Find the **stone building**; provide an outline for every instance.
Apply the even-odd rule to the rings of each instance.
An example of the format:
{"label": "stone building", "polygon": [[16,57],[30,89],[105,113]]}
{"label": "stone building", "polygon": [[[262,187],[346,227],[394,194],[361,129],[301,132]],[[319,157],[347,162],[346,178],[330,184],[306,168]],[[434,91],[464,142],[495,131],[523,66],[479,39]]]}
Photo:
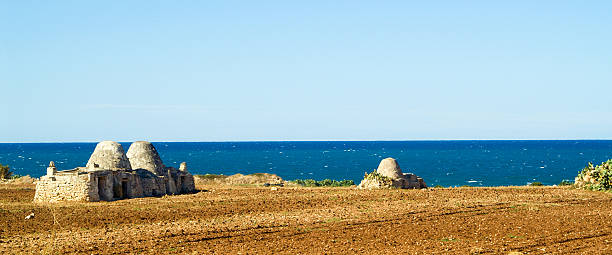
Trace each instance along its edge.
{"label": "stone building", "polygon": [[403,173],[397,161],[393,158],[385,158],[380,163],[378,167],[374,172],[365,174],[364,179],[357,187],[364,189],[381,188],[395,188],[416,189],[427,188],[427,186],[423,179],[411,173]]}
{"label": "stone building", "polygon": [[97,144],[85,167],[78,167],[74,169],[58,171],[52,160],[47,170],[47,174],[37,182],[34,202],[77,201],[111,201],[120,199],[195,192],[194,177],[189,173],[185,162],[181,163],[179,169],[165,166],[154,146],[150,142],[140,141],[132,143],[126,155],[121,144],[111,141],[104,141]]}

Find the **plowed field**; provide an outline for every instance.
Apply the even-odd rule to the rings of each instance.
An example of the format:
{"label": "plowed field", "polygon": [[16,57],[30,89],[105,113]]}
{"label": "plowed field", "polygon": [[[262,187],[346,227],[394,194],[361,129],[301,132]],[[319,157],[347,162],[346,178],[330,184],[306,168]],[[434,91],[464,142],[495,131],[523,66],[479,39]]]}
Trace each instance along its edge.
{"label": "plowed field", "polygon": [[[559,253],[612,254],[612,194],[572,189],[568,187],[529,187],[453,188],[421,190],[378,190],[370,191],[347,188],[298,188],[282,187],[277,190],[261,187],[217,186],[202,186],[197,194],[123,200],[114,202],[33,204],[34,186],[2,185],[0,189],[0,252],[5,253],[66,253],[107,254],[111,253],[180,254],[190,253],[247,254],[263,253],[280,254],[363,253],[370,254],[479,254],[499,254],[518,253],[541,254]],[[33,212],[35,217],[27,220],[23,218]]]}

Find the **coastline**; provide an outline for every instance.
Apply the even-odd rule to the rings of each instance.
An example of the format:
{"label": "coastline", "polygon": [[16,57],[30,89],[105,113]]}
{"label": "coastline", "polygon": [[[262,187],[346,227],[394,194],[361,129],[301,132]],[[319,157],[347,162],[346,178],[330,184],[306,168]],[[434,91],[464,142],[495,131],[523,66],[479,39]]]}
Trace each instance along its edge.
{"label": "coastline", "polygon": [[[363,172],[370,172],[383,157],[395,157],[403,164],[401,168],[425,178],[429,185],[456,186],[469,185],[480,186],[522,185],[532,182],[541,182],[547,185],[557,184],[564,180],[571,179],[589,162],[599,163],[612,157],[608,152],[612,150],[612,141],[584,141],[473,141],[355,142],[255,142],[233,143],[153,143],[160,148],[161,159],[176,165],[183,161],[187,161],[193,174],[204,174],[209,173],[230,175],[238,173],[247,174],[265,172],[274,173],[288,180],[301,179],[348,179],[358,182],[363,176]],[[43,175],[49,161],[54,161],[59,169],[71,169],[85,164],[89,154],[95,147],[95,143],[79,144],[34,144],[0,145],[0,164],[10,165],[15,174],[39,177]]]}

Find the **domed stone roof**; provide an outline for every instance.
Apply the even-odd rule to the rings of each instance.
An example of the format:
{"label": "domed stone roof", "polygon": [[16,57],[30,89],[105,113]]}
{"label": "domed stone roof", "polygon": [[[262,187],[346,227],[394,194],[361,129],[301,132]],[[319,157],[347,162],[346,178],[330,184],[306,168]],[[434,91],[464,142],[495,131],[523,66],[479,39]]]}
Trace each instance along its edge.
{"label": "domed stone roof", "polygon": [[377,172],[382,175],[393,179],[398,179],[402,177],[403,175],[400,167],[396,160],[393,158],[384,158],[380,163],[377,169]]}
{"label": "domed stone roof", "polygon": [[131,166],[125,153],[123,147],[119,143],[112,141],[104,141],[99,143],[98,143],[95,149],[87,163],[86,167],[92,169],[117,170],[131,170]]}
{"label": "domed stone roof", "polygon": [[155,148],[150,142],[144,141],[136,141],[130,145],[127,154],[130,162],[133,169],[144,169],[149,171],[158,175],[165,175],[165,167],[158,153]]}

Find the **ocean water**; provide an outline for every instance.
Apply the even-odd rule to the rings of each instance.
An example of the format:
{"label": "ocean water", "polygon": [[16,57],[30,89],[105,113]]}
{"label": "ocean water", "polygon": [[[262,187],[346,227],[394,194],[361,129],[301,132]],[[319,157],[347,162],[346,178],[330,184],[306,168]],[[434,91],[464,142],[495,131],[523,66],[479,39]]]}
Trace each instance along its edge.
{"label": "ocean water", "polygon": [[[411,172],[423,177],[428,185],[458,186],[462,185],[481,186],[524,185],[531,182],[538,181],[548,185],[557,184],[562,180],[572,180],[581,169],[589,162],[599,163],[612,157],[612,140],[578,141],[398,141],[336,142],[166,142],[154,143],[162,159],[167,166],[178,167],[181,161],[186,161],[191,172],[195,174],[211,173],[215,174],[256,173],[264,172],[277,174],[286,180],[299,179],[351,179],[358,183],[365,173],[374,170],[381,159],[388,157],[396,158],[404,172]],[[85,165],[96,143],[5,143],[0,145],[0,164],[9,165],[16,174],[38,177],[44,175],[49,161],[55,161],[57,167],[61,170]],[[122,143],[126,152],[130,143]]]}

